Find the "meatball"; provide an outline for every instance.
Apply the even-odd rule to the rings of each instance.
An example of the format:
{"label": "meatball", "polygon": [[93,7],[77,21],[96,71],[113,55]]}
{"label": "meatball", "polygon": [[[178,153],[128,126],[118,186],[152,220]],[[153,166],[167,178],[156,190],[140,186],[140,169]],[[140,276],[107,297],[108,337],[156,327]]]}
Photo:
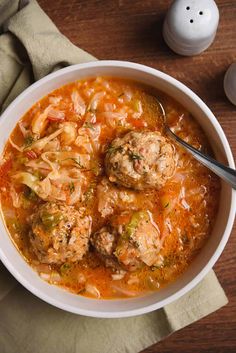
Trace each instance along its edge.
{"label": "meatball", "polygon": [[153,266],[158,262],[159,258],[159,252],[161,248],[161,241],[159,228],[153,220],[150,212],[146,211],[140,211],[134,213],[131,218],[130,222],[125,227],[120,237],[118,244],[115,251],[115,255],[120,263],[124,265],[128,270],[134,270],[139,267],[144,263],[148,266]]}
{"label": "meatball", "polygon": [[150,212],[145,211],[134,212],[128,224],[122,226],[117,229],[114,227],[108,226],[104,227],[99,231],[94,234],[91,238],[91,243],[109,266],[116,268],[118,263],[123,269],[130,271],[135,270],[144,264],[151,266],[155,265],[159,260],[159,252],[161,248],[161,242],[159,229],[153,220]]}
{"label": "meatball", "polygon": [[108,150],[105,159],[105,164],[106,172],[111,182],[114,182],[129,188],[140,190],[147,188],[161,188],[169,178],[173,176],[176,168],[176,155],[174,146],[164,137],[158,132],[148,132],[150,131],[139,132],[131,131],[121,138],[116,138]]}
{"label": "meatball", "polygon": [[78,211],[72,206],[67,206],[66,204],[57,202],[47,202],[40,206],[35,214],[32,215],[31,220],[32,229],[30,233],[30,241],[33,251],[41,263],[56,264],[60,264],[66,261],[75,262],[81,260],[85,253],[87,252],[89,244],[89,239],[91,232],[91,218],[88,216],[83,216],[83,210]]}

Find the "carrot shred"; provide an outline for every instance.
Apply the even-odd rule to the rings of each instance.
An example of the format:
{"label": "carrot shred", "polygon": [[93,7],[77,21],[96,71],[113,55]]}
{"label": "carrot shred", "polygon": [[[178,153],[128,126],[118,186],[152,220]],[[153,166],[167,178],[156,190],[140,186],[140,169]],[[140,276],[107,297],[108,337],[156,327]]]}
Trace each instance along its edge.
{"label": "carrot shred", "polygon": [[37,159],[38,156],[37,155],[35,151],[31,150],[26,152],[26,156],[30,159]]}

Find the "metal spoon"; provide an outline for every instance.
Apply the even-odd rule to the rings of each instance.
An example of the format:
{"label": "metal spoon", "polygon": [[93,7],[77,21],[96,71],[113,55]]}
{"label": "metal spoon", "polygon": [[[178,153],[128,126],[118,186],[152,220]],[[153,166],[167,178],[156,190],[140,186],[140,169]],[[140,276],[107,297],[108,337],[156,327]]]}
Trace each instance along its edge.
{"label": "metal spoon", "polygon": [[187,143],[179,137],[174,133],[172,131],[167,124],[166,114],[164,109],[163,106],[159,100],[157,100],[157,102],[160,108],[161,113],[163,118],[164,126],[166,133],[179,144],[183,147],[190,153],[192,154],[195,159],[208,168],[225,181],[232,186],[232,188],[236,190],[236,170],[235,170],[224,165],[220,163],[214,159],[204,154],[192,146]]}

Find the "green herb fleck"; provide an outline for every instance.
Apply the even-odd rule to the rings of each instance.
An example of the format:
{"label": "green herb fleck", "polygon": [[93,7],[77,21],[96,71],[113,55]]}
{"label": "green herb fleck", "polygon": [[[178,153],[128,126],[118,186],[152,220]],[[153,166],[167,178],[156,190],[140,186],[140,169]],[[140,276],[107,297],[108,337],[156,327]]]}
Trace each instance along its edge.
{"label": "green herb fleck", "polygon": [[76,164],[77,166],[78,164],[79,168],[84,169],[84,166],[79,162],[81,161],[75,158],[71,158]]}
{"label": "green herb fleck", "polygon": [[123,151],[123,147],[122,146],[118,146],[116,147],[111,144],[110,147],[109,145],[106,151],[106,153],[110,153],[109,154],[116,152],[116,151],[121,152]]}
{"label": "green herb fleck", "polygon": [[88,128],[94,130],[95,130],[94,124],[93,124],[89,122],[85,122],[83,126],[83,127]]}
{"label": "green herb fleck", "polygon": [[68,187],[71,194],[75,191],[75,186],[73,182],[70,182]]}
{"label": "green herb fleck", "polygon": [[24,142],[24,147],[26,148],[30,146],[31,146],[34,141],[34,140],[33,136],[29,135],[30,136],[26,136]]}
{"label": "green herb fleck", "polygon": [[76,158],[65,158],[67,159],[63,159],[62,161],[71,160],[80,168],[83,169],[87,169],[79,162],[81,161]]}
{"label": "green herb fleck", "polygon": [[136,154],[132,152],[130,152],[129,155],[130,159],[133,160],[141,160],[144,158],[140,155]]}
{"label": "green herb fleck", "polygon": [[167,208],[169,206],[169,202],[165,204],[164,208]]}

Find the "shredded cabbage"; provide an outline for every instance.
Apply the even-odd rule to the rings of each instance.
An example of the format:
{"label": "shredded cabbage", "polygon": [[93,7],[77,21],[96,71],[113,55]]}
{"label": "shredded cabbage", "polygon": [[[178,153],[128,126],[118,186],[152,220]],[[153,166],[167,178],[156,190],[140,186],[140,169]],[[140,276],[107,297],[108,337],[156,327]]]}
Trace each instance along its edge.
{"label": "shredded cabbage", "polygon": [[48,178],[52,180],[54,183],[55,184],[61,184],[73,182],[78,182],[78,180],[81,184],[83,180],[84,182],[84,177],[78,169],[73,168],[69,170],[65,169],[61,169],[57,174],[55,173],[50,173],[48,174]]}
{"label": "shredded cabbage", "polygon": [[40,182],[39,181],[39,185],[40,191],[39,189],[38,195],[42,198],[46,199],[51,193],[52,189],[52,187],[49,177],[46,177],[45,179]]}
{"label": "shredded cabbage", "polygon": [[24,138],[27,137],[27,136],[29,132],[25,127],[24,123],[25,122],[19,121],[18,125],[21,131]]}
{"label": "shredded cabbage", "polygon": [[113,128],[117,128],[116,127],[121,125],[122,126],[124,125],[126,117],[127,117],[127,113],[114,112],[110,111],[107,111],[102,113],[102,115],[105,117],[107,125]]}
{"label": "shredded cabbage", "polygon": [[61,150],[61,147],[59,139],[57,137],[47,143],[45,147],[43,149],[44,152],[51,151],[57,151]]}
{"label": "shredded cabbage", "polygon": [[37,151],[41,151],[48,143],[63,132],[64,128],[60,128],[51,134],[40,139],[32,143],[30,147],[25,148],[26,151],[32,149]]}
{"label": "shredded cabbage", "polygon": [[64,128],[64,130],[61,135],[61,139],[62,143],[68,146],[69,145],[76,140],[77,130],[77,124],[73,122],[66,122],[60,125]]}
{"label": "shredded cabbage", "polygon": [[65,113],[62,111],[55,109],[50,109],[50,111],[48,113],[48,120],[53,121],[63,121],[65,118]]}
{"label": "shredded cabbage", "polygon": [[40,197],[43,199],[46,199],[50,193],[51,189],[50,182],[50,180],[46,178],[42,181],[40,182],[38,178],[32,174],[27,172],[20,172],[16,174],[13,177],[16,182],[21,183],[28,186],[31,189]]}
{"label": "shredded cabbage", "polygon": [[107,93],[103,92],[99,92],[95,94],[91,100],[88,106],[88,110],[90,110],[95,111],[97,108],[100,101],[105,95]]}
{"label": "shredded cabbage", "polygon": [[90,158],[91,157],[87,154],[81,154],[77,152],[69,151],[64,151],[60,152],[46,152],[42,153],[41,158],[47,163],[48,163],[53,170],[57,170],[59,167],[59,165],[66,166],[75,166],[81,170],[89,168]]}
{"label": "shredded cabbage", "polygon": [[94,124],[93,127],[93,129],[86,129],[88,130],[88,134],[90,138],[91,143],[93,147],[94,151],[98,151],[100,147],[99,138],[101,131],[101,125],[99,124]]}
{"label": "shredded cabbage", "polygon": [[68,198],[68,187],[67,190],[65,184],[75,183],[75,188],[71,194],[68,201],[69,204],[73,204],[80,200],[81,196],[81,189],[86,180],[86,179],[82,173],[82,171],[88,167],[90,162],[90,156],[87,154],[80,154],[76,152],[64,151],[60,152],[46,152],[42,153],[41,158],[33,161],[29,161],[26,166],[37,170],[41,168],[46,176],[42,181],[37,177],[29,172],[19,172],[13,176],[15,182],[21,183],[26,185],[36,193],[41,198],[45,200],[57,200],[66,201]]}
{"label": "shredded cabbage", "polygon": [[38,183],[39,182],[38,178],[30,173],[26,172],[20,172],[14,175],[13,176],[14,180],[19,183],[25,184],[26,185],[30,188],[37,194],[38,194],[38,188],[39,190]]}
{"label": "shredded cabbage", "polygon": [[84,129],[82,128],[80,129],[79,130],[81,135],[78,135],[75,141],[75,145],[81,148],[87,152],[88,154],[89,152],[89,154],[93,152],[93,149],[91,144],[90,139],[87,135],[82,135],[82,133],[81,129]]}
{"label": "shredded cabbage", "polygon": [[90,294],[95,297],[100,298],[100,296],[101,296],[99,291],[96,286],[95,286],[91,284],[87,283],[85,287],[85,290]]}
{"label": "shredded cabbage", "polygon": [[40,136],[44,130],[47,124],[47,119],[49,111],[52,109],[52,105],[51,104],[41,113],[37,113],[33,119],[31,124],[32,128],[32,132],[37,135]]}
{"label": "shredded cabbage", "polygon": [[24,147],[22,145],[21,147],[17,145],[12,141],[11,137],[9,137],[9,141],[12,146],[13,147],[20,152],[23,152],[24,151]]}
{"label": "shredded cabbage", "polygon": [[78,114],[82,116],[85,114],[86,110],[86,106],[84,101],[80,95],[79,95],[78,91],[74,90],[71,95],[71,97],[74,107],[74,111]]}
{"label": "shredded cabbage", "polygon": [[49,97],[49,102],[54,105],[54,106],[59,104],[62,99],[62,98],[63,97],[59,96],[54,97],[56,96],[53,96]]}
{"label": "shredded cabbage", "polygon": [[50,171],[51,169],[47,162],[42,161],[39,159],[36,160],[30,160],[30,161],[25,163],[25,166],[28,167],[29,167],[35,170],[43,169],[44,170],[48,170]]}

